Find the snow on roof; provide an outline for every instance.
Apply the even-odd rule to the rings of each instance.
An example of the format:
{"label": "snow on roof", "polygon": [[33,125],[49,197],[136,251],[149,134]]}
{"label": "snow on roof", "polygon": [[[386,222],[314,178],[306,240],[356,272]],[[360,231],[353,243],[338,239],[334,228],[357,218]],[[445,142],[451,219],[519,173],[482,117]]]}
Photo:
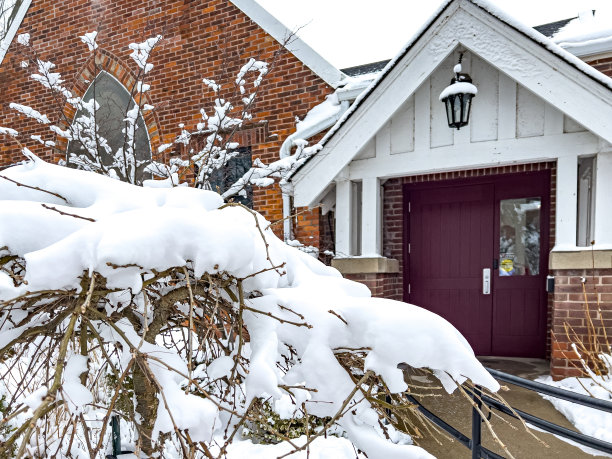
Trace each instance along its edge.
{"label": "snow on roof", "polygon": [[567,51],[539,32],[526,25],[514,17],[508,14],[494,5],[488,0],[467,0],[480,7],[523,34],[530,38],[570,64],[590,77],[608,88],[612,90],[612,79],[603,74],[584,62],[573,54]]}
{"label": "snow on roof", "polygon": [[31,0],[23,0],[15,17],[4,39],[0,41],[0,66],[20,26],[31,3]]}
{"label": "snow on roof", "polygon": [[612,48],[612,8],[608,7],[593,11],[586,11],[581,13],[578,17],[571,20],[561,28],[552,36],[552,40],[560,46],[576,55],[581,56],[603,52],[609,52]]}
{"label": "snow on roof", "polygon": [[[586,75],[609,89],[612,89],[612,79],[593,68],[533,28],[528,26],[499,8],[487,0],[464,0],[479,7],[542,46]],[[327,142],[359,107],[364,100],[368,97],[385,77],[406,54],[431,25],[436,21],[452,2],[461,0],[445,0],[425,23],[417,31],[396,56],[392,59],[388,63],[366,90],[362,92],[351,106],[338,121],[326,134],[320,143],[323,147]]]}

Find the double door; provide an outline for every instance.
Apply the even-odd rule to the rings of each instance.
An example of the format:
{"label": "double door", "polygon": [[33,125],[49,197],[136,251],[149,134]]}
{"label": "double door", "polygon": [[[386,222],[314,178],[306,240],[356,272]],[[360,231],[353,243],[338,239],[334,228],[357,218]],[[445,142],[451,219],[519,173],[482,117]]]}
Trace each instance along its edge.
{"label": "double door", "polygon": [[467,338],[477,355],[487,355],[529,357],[544,357],[546,340],[547,296],[545,289],[548,259],[550,175],[548,171],[510,175],[503,175],[469,180],[407,185],[404,191],[407,215],[405,232],[407,239],[405,255],[405,300],[435,312],[448,320]]}

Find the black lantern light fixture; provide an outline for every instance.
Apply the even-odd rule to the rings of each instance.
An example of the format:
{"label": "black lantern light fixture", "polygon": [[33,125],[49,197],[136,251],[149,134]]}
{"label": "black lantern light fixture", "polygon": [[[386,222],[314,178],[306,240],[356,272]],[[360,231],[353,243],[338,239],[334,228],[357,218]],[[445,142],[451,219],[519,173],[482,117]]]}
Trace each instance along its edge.
{"label": "black lantern light fixture", "polygon": [[472,98],[477,94],[477,88],[472,84],[472,80],[468,74],[461,73],[462,69],[461,63],[463,54],[461,52],[458,63],[454,68],[455,77],[451,79],[451,84],[441,92],[439,99],[445,104],[448,123],[449,127],[459,129],[468,124],[472,102]]}

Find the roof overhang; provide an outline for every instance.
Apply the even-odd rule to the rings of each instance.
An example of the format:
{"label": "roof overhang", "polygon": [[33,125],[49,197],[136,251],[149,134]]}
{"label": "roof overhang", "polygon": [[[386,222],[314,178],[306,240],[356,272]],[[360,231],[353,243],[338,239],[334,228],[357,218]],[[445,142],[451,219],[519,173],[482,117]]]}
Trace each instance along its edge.
{"label": "roof overhang", "polygon": [[472,52],[526,88],[606,141],[612,143],[612,80],[593,69],[530,28],[512,23],[502,15],[486,8],[481,0],[449,0],[422,31],[388,66],[383,73],[358,100],[323,140],[324,148],[293,176],[296,207],[315,205],[333,183],[335,179],[367,143],[452,51],[460,46]]}
{"label": "roof overhang", "polygon": [[2,65],[4,58],[22,23],[28,9],[31,3],[31,0],[23,0],[15,17],[13,21],[10,26],[6,36],[0,43],[0,65]]}
{"label": "roof overhang", "polygon": [[285,45],[287,49],[303,63],[328,84],[335,88],[345,78],[344,74],[315,51],[295,34],[254,0],[229,0],[270,35],[280,43]]}

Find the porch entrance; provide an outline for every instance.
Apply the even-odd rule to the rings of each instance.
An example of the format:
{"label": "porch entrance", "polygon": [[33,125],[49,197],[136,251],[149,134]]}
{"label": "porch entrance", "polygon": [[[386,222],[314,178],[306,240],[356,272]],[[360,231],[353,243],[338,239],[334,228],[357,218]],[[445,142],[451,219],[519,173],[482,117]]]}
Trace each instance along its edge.
{"label": "porch entrance", "polygon": [[549,170],[462,180],[406,185],[404,200],[406,208],[406,236],[404,301],[429,309],[447,319],[466,337],[477,355],[488,355],[544,358],[546,349],[547,296],[545,289],[548,261],[550,178]]}

